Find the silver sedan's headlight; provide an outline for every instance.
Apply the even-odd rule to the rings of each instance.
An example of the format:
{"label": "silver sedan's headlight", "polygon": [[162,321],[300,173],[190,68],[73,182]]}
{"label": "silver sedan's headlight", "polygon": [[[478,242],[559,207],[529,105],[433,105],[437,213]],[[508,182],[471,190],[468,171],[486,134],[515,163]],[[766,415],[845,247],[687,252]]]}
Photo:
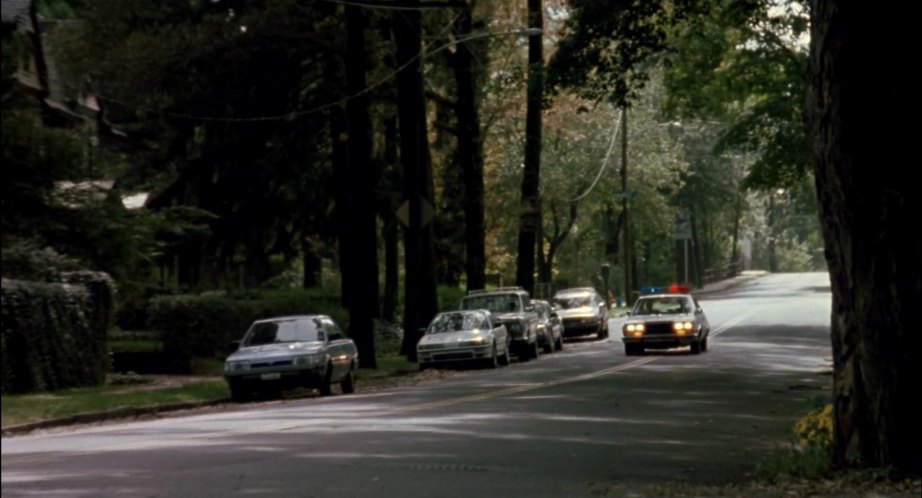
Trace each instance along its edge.
{"label": "silver sedan's headlight", "polygon": [[249,362],[243,361],[228,361],[230,362],[225,362],[224,371],[229,373],[232,372],[248,371],[250,368]]}
{"label": "silver sedan's headlight", "polygon": [[460,344],[467,346],[481,346],[486,344],[487,342],[487,338],[485,337],[479,337],[466,341]]}
{"label": "silver sedan's headlight", "polygon": [[306,355],[295,356],[292,360],[292,366],[301,366],[312,367],[320,364],[323,360],[322,355],[318,354],[310,354]]}

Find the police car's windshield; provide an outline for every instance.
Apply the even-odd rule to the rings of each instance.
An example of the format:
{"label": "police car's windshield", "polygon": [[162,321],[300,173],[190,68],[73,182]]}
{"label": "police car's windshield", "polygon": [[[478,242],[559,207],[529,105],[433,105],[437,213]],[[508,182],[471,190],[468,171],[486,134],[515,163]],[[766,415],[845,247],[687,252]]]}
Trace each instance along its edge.
{"label": "police car's windshield", "polygon": [[687,303],[687,299],[680,297],[653,297],[649,298],[642,298],[637,301],[632,311],[632,315],[644,315],[673,314],[688,313],[690,310]]}

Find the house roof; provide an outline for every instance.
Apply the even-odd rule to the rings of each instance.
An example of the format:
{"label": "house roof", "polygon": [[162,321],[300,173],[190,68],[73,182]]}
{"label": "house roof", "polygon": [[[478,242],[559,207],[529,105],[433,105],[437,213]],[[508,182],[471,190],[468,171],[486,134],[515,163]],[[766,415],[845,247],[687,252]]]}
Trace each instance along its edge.
{"label": "house roof", "polygon": [[32,0],[2,0],[0,3],[0,12],[2,12],[2,22],[16,22],[19,18],[27,13]]}

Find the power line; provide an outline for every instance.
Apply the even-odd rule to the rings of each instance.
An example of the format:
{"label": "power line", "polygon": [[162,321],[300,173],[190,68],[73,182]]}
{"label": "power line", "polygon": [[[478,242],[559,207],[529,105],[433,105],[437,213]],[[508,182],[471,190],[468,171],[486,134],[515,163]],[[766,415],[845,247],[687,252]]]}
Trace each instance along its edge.
{"label": "power line", "polygon": [[[479,39],[497,36],[518,35],[534,35],[540,31],[530,28],[495,32],[486,32],[474,33],[464,37],[455,39],[429,51],[423,50],[397,69],[383,77],[375,83],[352,95],[346,96],[338,100],[309,109],[301,111],[296,111],[278,115],[237,118],[230,118],[170,112],[130,103],[122,100],[106,96],[93,94],[96,98],[106,101],[155,113],[165,116],[174,118],[210,122],[245,123],[293,120],[310,114],[314,114],[344,104],[350,100],[364,95],[381,86],[392,79],[403,70],[417,60],[422,60],[437,54],[459,43]],[[448,26],[453,23],[454,18]]]}
{"label": "power line", "polygon": [[595,187],[601,178],[610,157],[616,141],[621,124],[623,121],[623,113],[622,111],[613,126],[613,130],[610,143],[608,147],[601,166],[595,178],[592,183],[583,193],[568,202],[575,202],[587,196]]}

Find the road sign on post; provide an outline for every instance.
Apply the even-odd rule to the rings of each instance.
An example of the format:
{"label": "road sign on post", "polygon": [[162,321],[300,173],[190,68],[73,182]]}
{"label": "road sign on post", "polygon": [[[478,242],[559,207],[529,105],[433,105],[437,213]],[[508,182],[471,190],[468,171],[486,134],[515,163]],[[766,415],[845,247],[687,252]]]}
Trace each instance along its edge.
{"label": "road sign on post", "polygon": [[692,239],[692,233],[690,221],[687,217],[681,215],[677,215],[676,217],[674,233],[675,233],[674,238],[677,240],[683,240]]}

